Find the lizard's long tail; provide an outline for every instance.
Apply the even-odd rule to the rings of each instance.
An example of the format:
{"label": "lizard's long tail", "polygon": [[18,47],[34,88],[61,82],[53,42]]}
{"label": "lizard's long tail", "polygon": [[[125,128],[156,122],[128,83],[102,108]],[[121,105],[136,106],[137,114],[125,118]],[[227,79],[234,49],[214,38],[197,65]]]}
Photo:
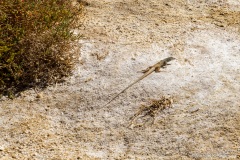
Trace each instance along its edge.
{"label": "lizard's long tail", "polygon": [[137,82],[135,82],[131,84],[126,88],[119,93],[114,97],[107,103],[102,107],[104,107],[111,103],[113,101],[121,94],[127,90],[129,88]]}
{"label": "lizard's long tail", "polygon": [[114,97],[107,103],[102,107],[104,107],[108,105],[109,104],[114,100],[121,94],[127,90],[129,88],[144,78],[153,72],[155,70],[149,70],[148,72],[143,75],[138,79],[132,83],[127,87],[119,93]]}

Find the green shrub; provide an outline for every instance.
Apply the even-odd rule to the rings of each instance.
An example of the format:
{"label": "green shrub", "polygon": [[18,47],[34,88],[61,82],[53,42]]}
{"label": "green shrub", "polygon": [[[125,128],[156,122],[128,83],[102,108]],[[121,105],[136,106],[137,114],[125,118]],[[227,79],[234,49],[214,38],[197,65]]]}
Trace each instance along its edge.
{"label": "green shrub", "polygon": [[81,14],[82,7],[78,4],[73,6],[71,1],[61,0],[1,0],[0,3],[0,94],[7,93],[14,93],[33,86],[44,87],[49,84],[60,80],[65,76],[69,75],[73,66],[73,62],[76,56],[72,49],[73,45],[73,41],[79,38],[79,35],[73,34],[73,29],[77,29],[79,26],[79,18]]}

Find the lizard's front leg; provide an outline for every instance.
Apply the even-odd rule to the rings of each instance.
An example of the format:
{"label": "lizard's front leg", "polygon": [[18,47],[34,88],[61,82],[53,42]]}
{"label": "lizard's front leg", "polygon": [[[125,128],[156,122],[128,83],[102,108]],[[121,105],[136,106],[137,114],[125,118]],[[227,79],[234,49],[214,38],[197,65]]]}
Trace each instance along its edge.
{"label": "lizard's front leg", "polygon": [[169,65],[172,65],[167,63],[166,64],[162,66],[162,68],[166,68],[168,64]]}

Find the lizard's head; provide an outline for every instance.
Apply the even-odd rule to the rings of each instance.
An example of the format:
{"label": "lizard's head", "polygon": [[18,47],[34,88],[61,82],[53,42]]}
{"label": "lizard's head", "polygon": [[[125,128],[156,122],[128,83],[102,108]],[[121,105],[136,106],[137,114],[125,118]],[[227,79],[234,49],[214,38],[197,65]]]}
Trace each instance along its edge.
{"label": "lizard's head", "polygon": [[175,59],[174,57],[170,57],[166,58],[166,61],[168,62]]}

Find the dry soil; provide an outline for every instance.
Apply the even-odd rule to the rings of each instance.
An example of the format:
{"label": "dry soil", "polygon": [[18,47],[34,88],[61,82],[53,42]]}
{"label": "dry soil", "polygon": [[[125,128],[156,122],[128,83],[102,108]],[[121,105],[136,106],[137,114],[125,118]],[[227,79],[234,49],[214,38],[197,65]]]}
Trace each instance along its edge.
{"label": "dry soil", "polygon": [[[115,0],[85,0],[85,15],[81,32],[83,36],[79,44],[81,48],[79,63],[77,64],[72,77],[67,78],[65,83],[53,85],[38,93],[33,90],[28,90],[22,93],[20,97],[10,100],[3,97],[0,102],[0,160],[23,159],[49,160],[102,159],[154,159],[165,160],[182,159],[186,160],[195,159],[215,160],[224,159],[240,159],[240,35],[240,0]],[[139,121],[129,126],[131,117],[140,110],[141,105],[149,105],[151,99],[159,99],[163,96],[173,99],[172,106],[157,113],[153,124],[147,123],[148,119],[139,116]],[[168,56],[172,56],[177,59],[159,73],[154,73],[127,90],[108,106],[103,107],[104,104],[142,74],[137,72]],[[146,122],[145,126],[140,124]]]}

